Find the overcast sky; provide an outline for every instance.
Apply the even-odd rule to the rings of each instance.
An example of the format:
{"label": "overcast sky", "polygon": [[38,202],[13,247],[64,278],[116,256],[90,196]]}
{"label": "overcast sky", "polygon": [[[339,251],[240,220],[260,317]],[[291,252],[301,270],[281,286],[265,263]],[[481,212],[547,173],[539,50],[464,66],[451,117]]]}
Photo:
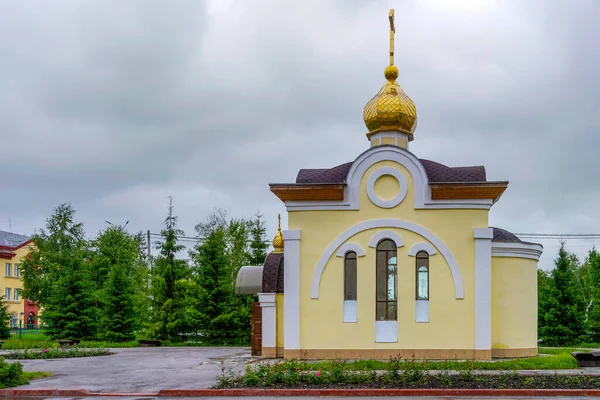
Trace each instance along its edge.
{"label": "overcast sky", "polygon": [[[388,9],[396,8],[396,63],[400,72],[399,83],[417,105],[419,124],[410,150],[418,156],[450,165],[485,165],[489,180],[510,180],[509,188],[490,212],[490,224],[516,232],[600,232],[600,167],[600,1],[497,1],[469,0],[409,1],[314,0],[280,1],[152,1],[148,0],[24,1],[0,0],[0,114],[1,172],[0,229],[20,233],[31,234],[59,203],[72,202],[91,237],[109,221],[120,224],[128,220],[130,229],[160,231],[169,196],[173,196],[181,227],[188,234],[217,207],[227,210],[230,216],[249,216],[259,210],[268,219],[268,237],[273,236],[278,212],[285,213],[284,205],[269,191],[269,182],[293,182],[299,168],[331,167],[352,160],[369,146],[362,117],[363,106],[384,84],[383,71],[388,61]],[[546,250],[539,265],[551,269],[557,248],[556,241],[543,241]],[[582,257],[594,241],[569,241],[567,247]]]}

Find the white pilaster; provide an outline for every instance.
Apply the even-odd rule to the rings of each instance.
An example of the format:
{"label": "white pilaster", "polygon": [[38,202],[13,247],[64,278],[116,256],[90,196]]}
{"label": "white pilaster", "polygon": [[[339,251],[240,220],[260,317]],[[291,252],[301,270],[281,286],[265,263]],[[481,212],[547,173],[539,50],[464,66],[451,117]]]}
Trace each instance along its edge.
{"label": "white pilaster", "polygon": [[284,246],[284,350],[300,350],[300,247],[301,231],[297,230],[283,230]]}
{"label": "white pilaster", "polygon": [[475,349],[480,350],[491,350],[491,258],[493,231],[493,228],[474,228],[475,248]]}
{"label": "white pilaster", "polygon": [[262,313],[262,347],[271,348],[276,349],[276,293],[259,293],[258,295]]}

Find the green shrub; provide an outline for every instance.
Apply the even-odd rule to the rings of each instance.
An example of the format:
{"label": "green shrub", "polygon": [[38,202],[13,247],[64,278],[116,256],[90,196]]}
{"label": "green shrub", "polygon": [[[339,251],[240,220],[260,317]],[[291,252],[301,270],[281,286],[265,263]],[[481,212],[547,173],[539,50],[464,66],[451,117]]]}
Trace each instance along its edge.
{"label": "green shrub", "polygon": [[80,349],[76,347],[70,348],[50,348],[42,350],[36,349],[26,349],[9,353],[4,355],[4,358],[9,359],[17,359],[21,360],[34,359],[46,359],[69,358],[100,356],[110,355],[111,354],[108,350],[103,348],[93,349]]}
{"label": "green shrub", "polygon": [[7,388],[20,385],[27,383],[27,379],[24,376],[22,368],[22,364],[18,363],[7,363],[2,359],[0,357],[0,388]]}

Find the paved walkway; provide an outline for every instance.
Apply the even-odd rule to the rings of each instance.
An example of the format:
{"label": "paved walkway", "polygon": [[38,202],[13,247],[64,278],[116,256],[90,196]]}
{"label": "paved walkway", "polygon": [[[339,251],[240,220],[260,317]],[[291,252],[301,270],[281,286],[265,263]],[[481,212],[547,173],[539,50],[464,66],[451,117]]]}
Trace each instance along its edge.
{"label": "paved walkway", "polygon": [[245,368],[246,363],[256,358],[250,357],[250,348],[220,347],[158,347],[156,348],[144,348],[110,349],[116,354],[109,356],[40,360],[19,360],[27,371],[43,371],[53,373],[52,377],[34,380],[28,385],[17,387],[21,389],[51,388],[56,389],[86,389],[92,392],[110,392],[133,393],[139,392],[154,393],[164,389],[210,388],[221,374],[221,366],[239,371]]}

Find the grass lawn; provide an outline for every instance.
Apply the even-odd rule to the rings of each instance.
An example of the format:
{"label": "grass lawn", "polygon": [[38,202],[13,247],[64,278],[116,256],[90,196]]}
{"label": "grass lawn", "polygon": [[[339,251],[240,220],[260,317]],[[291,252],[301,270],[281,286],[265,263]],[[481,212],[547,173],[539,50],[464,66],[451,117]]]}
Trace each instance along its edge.
{"label": "grass lawn", "polygon": [[[538,370],[561,369],[577,369],[578,367],[574,357],[570,354],[577,348],[540,348],[538,356],[529,358],[486,361],[424,361],[420,362],[421,369],[426,370]],[[358,360],[344,363],[344,368],[350,370],[358,371],[365,370],[387,370],[389,365],[389,361],[365,360]],[[317,370],[328,367],[333,361],[328,360],[303,364],[303,369]]]}
{"label": "grass lawn", "polygon": [[24,371],[23,373],[23,377],[29,381],[31,380],[43,378],[52,376],[52,374],[47,372],[28,372]]}

